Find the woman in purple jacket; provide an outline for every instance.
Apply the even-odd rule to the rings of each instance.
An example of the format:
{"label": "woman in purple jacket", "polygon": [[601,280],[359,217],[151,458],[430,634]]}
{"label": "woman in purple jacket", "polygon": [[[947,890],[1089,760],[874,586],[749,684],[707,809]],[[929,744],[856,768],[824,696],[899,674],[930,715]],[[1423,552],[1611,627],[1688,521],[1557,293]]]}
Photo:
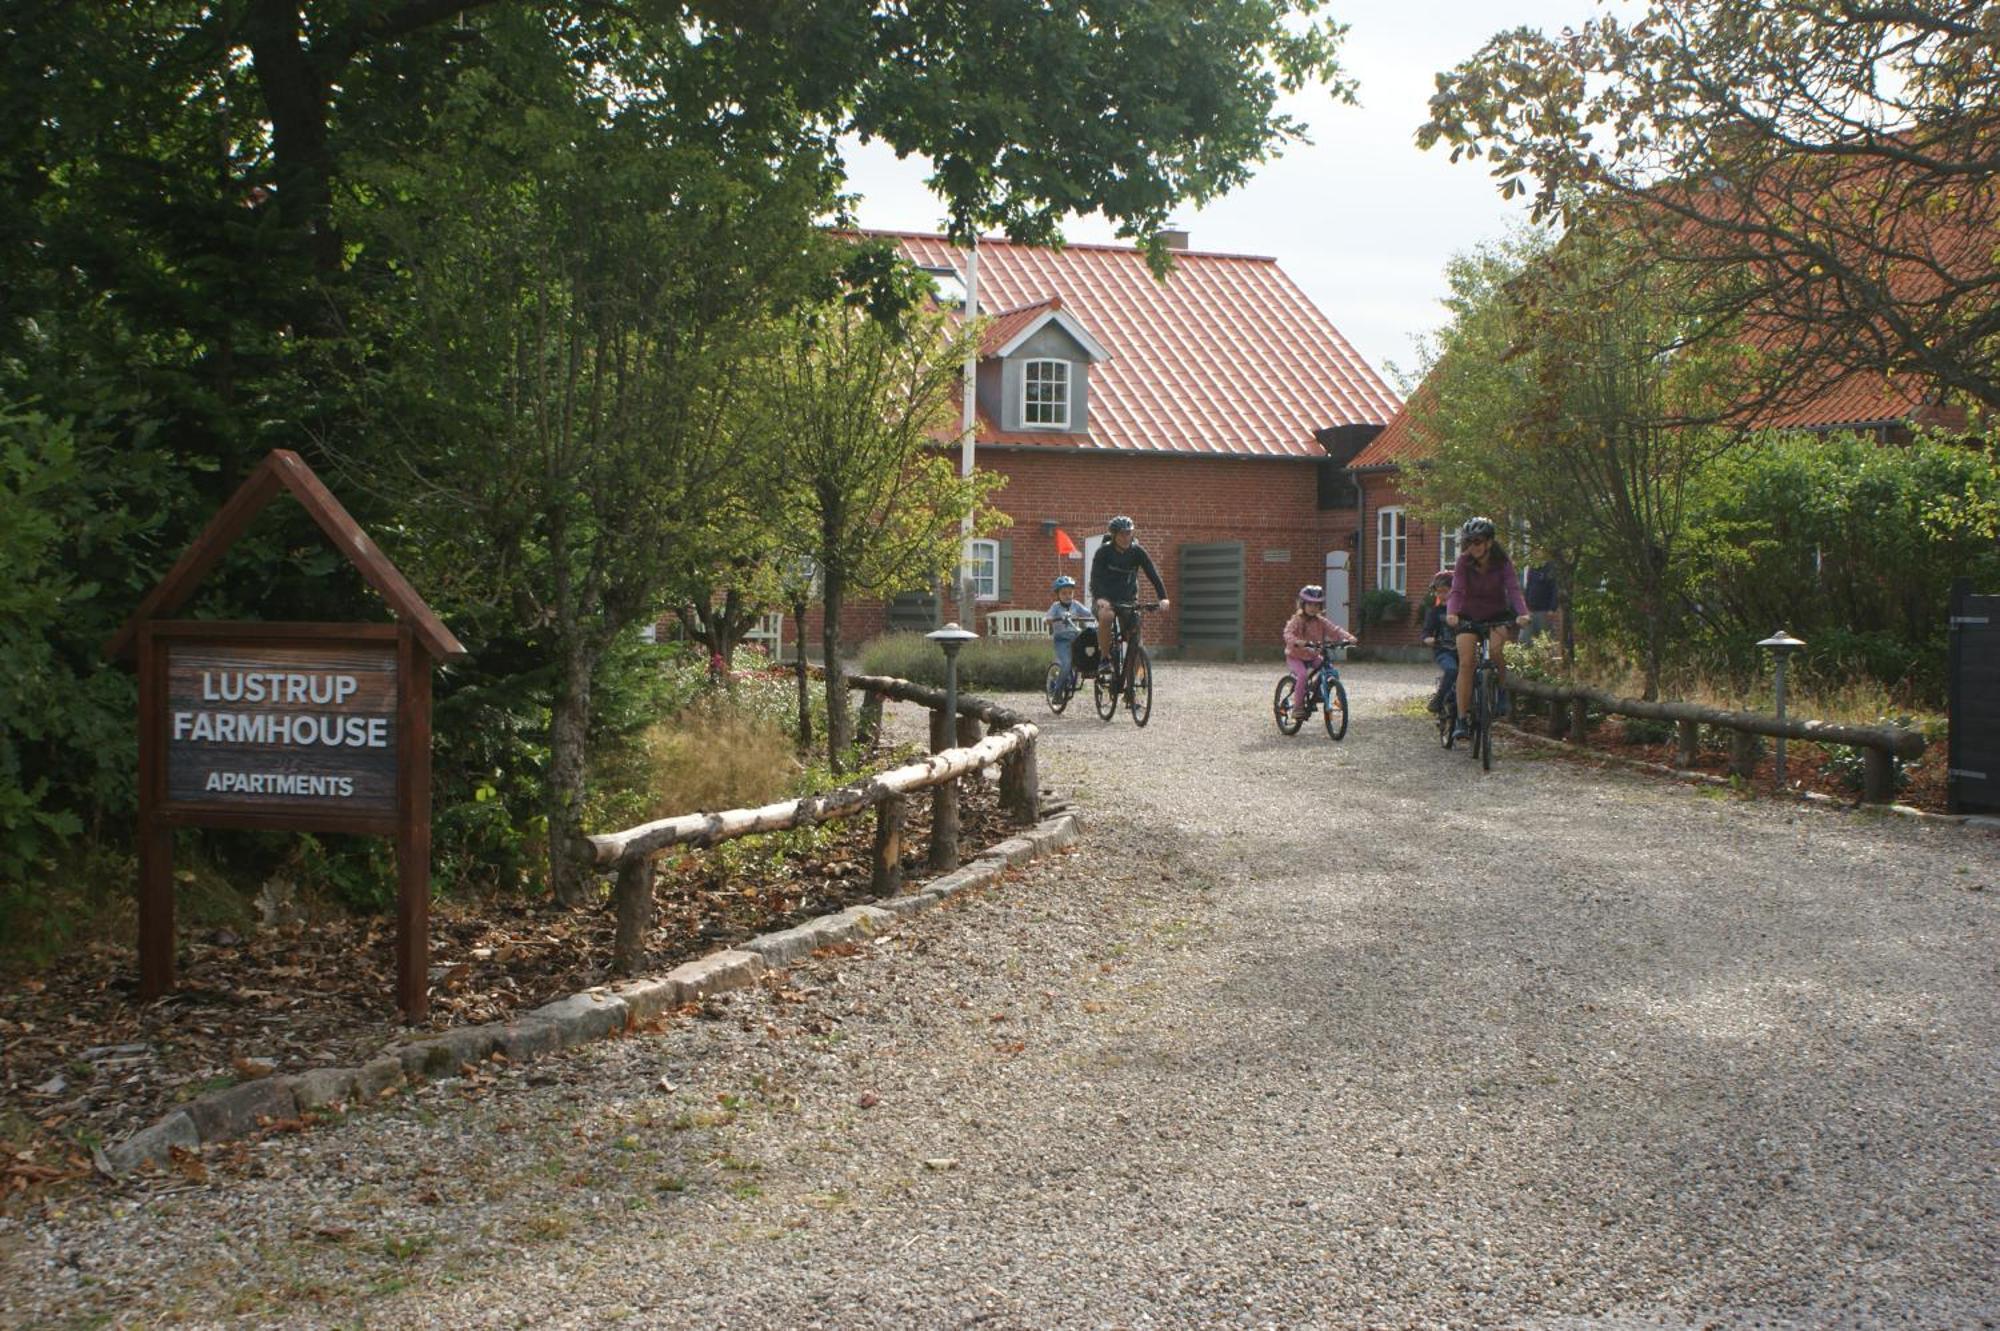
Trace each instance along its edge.
{"label": "woman in purple jacket", "polygon": [[[1519,628],[1530,622],[1518,576],[1505,550],[1497,543],[1495,523],[1482,516],[1467,520],[1460,529],[1459,552],[1453,571],[1452,586],[1446,602],[1446,624],[1455,630],[1464,622],[1488,622],[1512,617]],[[1461,667],[1457,679],[1458,716],[1454,730],[1455,739],[1468,736],[1476,637],[1472,632],[1458,632],[1455,638]],[[1506,684],[1504,648],[1510,636],[1505,626],[1495,628],[1489,635],[1490,652],[1502,690]],[[1505,711],[1504,693],[1500,711]]]}

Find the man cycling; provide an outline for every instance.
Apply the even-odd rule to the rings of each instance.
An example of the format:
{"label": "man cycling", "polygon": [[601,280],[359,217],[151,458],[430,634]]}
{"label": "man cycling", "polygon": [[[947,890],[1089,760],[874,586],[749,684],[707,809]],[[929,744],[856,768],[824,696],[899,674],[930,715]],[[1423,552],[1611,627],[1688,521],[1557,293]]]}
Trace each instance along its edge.
{"label": "man cycling", "polygon": [[[1089,585],[1097,621],[1100,677],[1108,678],[1111,669],[1114,613],[1130,644],[1139,642],[1138,575],[1142,570],[1150,581],[1162,611],[1170,606],[1162,580],[1148,553],[1137,542],[1132,518],[1120,514],[1108,522],[1108,538],[1097,548],[1090,568]],[[1111,680],[1116,688],[1123,689],[1124,680]]]}

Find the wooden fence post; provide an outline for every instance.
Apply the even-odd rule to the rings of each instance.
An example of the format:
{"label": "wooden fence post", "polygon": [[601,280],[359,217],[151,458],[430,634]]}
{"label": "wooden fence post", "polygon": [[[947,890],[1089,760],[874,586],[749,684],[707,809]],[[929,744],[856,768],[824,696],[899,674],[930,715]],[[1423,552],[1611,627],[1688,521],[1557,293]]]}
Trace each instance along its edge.
{"label": "wooden fence post", "polygon": [[969,747],[977,744],[984,736],[985,728],[979,717],[961,714],[957,719],[956,726],[957,744],[962,747]]}
{"label": "wooden fence post", "polygon": [[656,920],[654,893],[655,872],[651,855],[632,855],[618,866],[616,884],[616,928],[614,944],[614,969],[620,975],[638,974],[645,963],[647,941]]}
{"label": "wooden fence post", "polygon": [[1569,706],[1569,733],[1567,737],[1571,742],[1581,745],[1587,741],[1587,715],[1588,705],[1585,698],[1578,696],[1571,699]]}
{"label": "wooden fence post", "polygon": [[1016,820],[1031,825],[1039,819],[1039,788],[1036,743],[1031,739],[1002,760],[1001,797],[1003,805]]}
{"label": "wooden fence post", "polygon": [[884,699],[882,694],[873,690],[864,690],[856,727],[855,740],[863,751],[872,751],[880,734]]}
{"label": "wooden fence post", "polygon": [[[958,785],[957,780],[947,780],[933,787],[931,826],[928,865],[935,870],[948,871],[957,867],[959,820]],[[932,752],[941,752],[951,747],[956,728],[951,717],[939,708],[930,711]]]}
{"label": "wooden fence post", "polygon": [[1889,752],[1883,748],[1870,746],[1863,749],[1863,800],[1868,803],[1885,804],[1893,802],[1894,788],[1894,766]]}
{"label": "wooden fence post", "polygon": [[1676,760],[1679,768],[1683,770],[1690,770],[1694,768],[1698,759],[1699,741],[1699,727],[1697,723],[1689,720],[1680,720],[1675,723],[1677,742]]}
{"label": "wooden fence post", "polygon": [[907,801],[903,795],[890,795],[878,803],[873,852],[872,890],[877,897],[899,894],[903,888],[902,860]]}
{"label": "wooden fence post", "polygon": [[1738,730],[1731,733],[1729,768],[1730,773],[1747,781],[1753,776],[1757,758],[1757,736],[1747,731]]}

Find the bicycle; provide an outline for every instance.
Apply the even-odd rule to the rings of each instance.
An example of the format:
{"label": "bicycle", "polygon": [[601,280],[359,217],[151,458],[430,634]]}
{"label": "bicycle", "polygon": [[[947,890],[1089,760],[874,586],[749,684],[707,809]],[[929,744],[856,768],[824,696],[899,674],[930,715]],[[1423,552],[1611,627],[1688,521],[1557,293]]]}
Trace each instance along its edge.
{"label": "bicycle", "polygon": [[1123,613],[1114,613],[1114,630],[1110,661],[1101,665],[1095,676],[1095,706],[1100,719],[1109,722],[1117,710],[1122,694],[1136,726],[1143,728],[1149,720],[1152,701],[1152,682],[1149,653],[1137,639],[1138,615],[1157,609],[1157,605],[1135,605],[1115,607],[1120,612],[1128,610],[1134,613],[1134,637],[1128,644]]}
{"label": "bicycle", "polygon": [[[1492,629],[1510,626],[1515,622],[1512,618],[1484,621],[1464,621],[1451,631],[1455,634],[1471,633],[1475,638],[1471,706],[1468,724],[1472,755],[1489,772],[1492,765],[1492,723],[1497,714],[1498,698],[1498,669],[1491,659],[1488,638]],[[1458,715],[1455,689],[1448,695],[1439,715],[1440,746],[1448,750],[1455,746],[1454,729]]]}
{"label": "bicycle", "polygon": [[1070,669],[1065,679],[1060,662],[1050,661],[1045,675],[1044,688],[1045,700],[1051,711],[1058,715],[1062,714],[1078,689],[1082,672],[1087,666],[1078,659],[1085,655],[1084,643],[1089,632],[1094,632],[1095,621],[1082,614],[1071,614],[1063,617],[1070,623],[1088,632],[1072,640]]}
{"label": "bicycle", "polygon": [[1323,643],[1318,646],[1319,659],[1308,672],[1306,683],[1306,709],[1303,715],[1294,714],[1293,706],[1296,682],[1289,670],[1277,681],[1272,700],[1273,713],[1280,733],[1294,736],[1316,710],[1321,715],[1328,738],[1340,741],[1347,731],[1349,718],[1347,697],[1336,662],[1343,650],[1343,644]]}

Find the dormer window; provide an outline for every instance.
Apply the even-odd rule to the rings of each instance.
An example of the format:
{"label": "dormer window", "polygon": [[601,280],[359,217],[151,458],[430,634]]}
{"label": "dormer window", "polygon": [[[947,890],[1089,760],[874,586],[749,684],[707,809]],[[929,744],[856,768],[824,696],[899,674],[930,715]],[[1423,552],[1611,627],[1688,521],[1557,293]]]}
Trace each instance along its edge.
{"label": "dormer window", "polygon": [[921,269],[932,281],[935,287],[935,298],[938,305],[945,309],[962,309],[966,302],[966,290],[964,282],[957,270],[949,266],[927,267]]}
{"label": "dormer window", "polygon": [[1063,360],[1038,359],[1026,361],[1023,367],[1022,423],[1029,428],[1067,429],[1070,421],[1070,363]]}

